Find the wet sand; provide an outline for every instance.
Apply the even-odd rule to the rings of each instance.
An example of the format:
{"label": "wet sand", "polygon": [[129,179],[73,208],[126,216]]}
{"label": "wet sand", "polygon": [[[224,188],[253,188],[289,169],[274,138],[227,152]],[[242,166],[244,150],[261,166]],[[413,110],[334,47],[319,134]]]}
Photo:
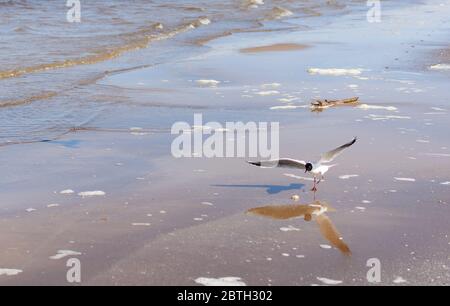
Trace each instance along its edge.
{"label": "wet sand", "polygon": [[[87,126],[53,141],[1,147],[0,158],[9,162],[2,164],[0,220],[0,269],[16,269],[16,275],[0,275],[0,285],[33,284],[66,285],[66,259],[76,256],[82,263],[82,285],[195,285],[198,278],[238,277],[248,285],[309,285],[318,284],[369,285],[366,279],[368,258],[378,258],[382,263],[381,285],[448,285],[450,281],[449,256],[450,143],[448,136],[448,72],[428,70],[428,64],[434,60],[430,42],[438,49],[445,48],[447,32],[441,29],[447,13],[438,6],[426,6],[418,11],[413,7],[391,8],[380,25],[366,23],[365,15],[355,14],[341,18],[325,29],[278,32],[269,37],[264,33],[239,33],[210,41],[202,54],[166,64],[111,75],[98,81],[97,86],[108,89],[109,95],[123,97],[124,103],[115,105]],[[338,166],[330,170],[316,195],[316,200],[327,202],[334,210],[326,213],[352,252],[350,257],[332,246],[315,222],[298,219],[275,220],[246,213],[251,209],[272,205],[307,205],[314,202],[310,181],[302,179],[304,173],[287,169],[259,169],[247,165],[244,159],[196,158],[175,160],[170,154],[170,125],[177,120],[192,122],[194,113],[202,113],[207,121],[280,121],[280,148],[282,156],[313,160],[321,153],[358,136],[358,142],[337,160]],[[308,106],[310,100],[346,98],[357,95],[367,107],[341,107],[312,113]],[[313,75],[307,72],[311,68],[362,69],[359,75]],[[239,50],[278,46],[280,42],[312,47],[271,52],[243,53]],[[404,21],[405,16],[411,22],[392,34],[393,23]],[[218,80],[217,86],[199,86],[195,80]],[[436,16],[430,23],[420,23],[429,15]],[[381,52],[375,46],[381,45],[390,52]],[[298,203],[290,198],[299,194]]]}
{"label": "wet sand", "polygon": [[279,43],[281,44],[276,44],[264,46],[260,46],[241,49],[240,52],[245,53],[250,53],[269,52],[281,52],[297,50],[302,50],[306,48],[308,48],[308,46],[304,45],[288,43]]}

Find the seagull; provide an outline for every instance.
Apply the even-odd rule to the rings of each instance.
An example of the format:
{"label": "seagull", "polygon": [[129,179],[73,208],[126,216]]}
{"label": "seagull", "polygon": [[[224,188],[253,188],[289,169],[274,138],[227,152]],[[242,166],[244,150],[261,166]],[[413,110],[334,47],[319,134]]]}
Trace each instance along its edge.
{"label": "seagull", "polygon": [[334,225],[330,218],[325,214],[328,212],[334,212],[335,210],[329,206],[325,201],[314,201],[313,203],[306,205],[275,205],[253,208],[247,211],[248,213],[278,220],[285,220],[302,217],[306,221],[308,222],[314,219],[318,225],[321,233],[325,239],[329,241],[332,245],[338,249],[344,254],[349,256],[351,255],[351,251],[349,247],[344,241],[341,235]]}
{"label": "seagull", "polygon": [[[284,158],[276,160],[260,161],[255,162],[247,161],[249,164],[263,168],[274,168],[278,167],[283,168],[287,168],[304,170],[305,172],[313,175],[314,179],[314,185],[311,191],[316,192],[317,190],[317,186],[324,178],[325,173],[331,168],[337,165],[335,164],[329,165],[330,161],[331,162],[347,148],[353,145],[357,140],[355,136],[353,140],[332,150],[321,155],[321,157],[318,161],[314,162],[306,162],[301,160],[297,160],[288,158]],[[319,180],[317,182],[317,176],[320,176]]]}

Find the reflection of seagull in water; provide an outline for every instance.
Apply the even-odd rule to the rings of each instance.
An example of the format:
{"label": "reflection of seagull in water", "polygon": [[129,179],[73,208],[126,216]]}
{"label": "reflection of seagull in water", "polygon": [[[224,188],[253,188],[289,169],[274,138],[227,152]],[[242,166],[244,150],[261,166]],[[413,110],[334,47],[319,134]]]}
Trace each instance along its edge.
{"label": "reflection of seagull in water", "polygon": [[351,255],[351,252],[348,246],[344,241],[330,219],[325,213],[335,211],[326,202],[316,201],[312,204],[306,205],[274,205],[255,208],[248,210],[248,213],[250,213],[274,219],[283,220],[294,218],[303,217],[305,221],[312,221],[313,216],[318,224],[322,235],[335,247],[339,249],[343,253],[347,255]]}
{"label": "reflection of seagull in water", "polygon": [[[335,149],[323,154],[318,162],[308,162],[286,158],[275,160],[252,162],[248,161],[248,163],[257,166],[264,168],[274,168],[278,167],[283,168],[288,168],[305,170],[305,173],[311,173],[314,177],[314,185],[312,191],[317,191],[316,185],[319,184],[324,177],[324,175],[329,169],[336,165],[325,165],[328,163],[332,162],[342,151],[351,146],[356,142],[357,138],[355,137],[353,140]],[[321,175],[319,181],[317,181],[317,176]]]}

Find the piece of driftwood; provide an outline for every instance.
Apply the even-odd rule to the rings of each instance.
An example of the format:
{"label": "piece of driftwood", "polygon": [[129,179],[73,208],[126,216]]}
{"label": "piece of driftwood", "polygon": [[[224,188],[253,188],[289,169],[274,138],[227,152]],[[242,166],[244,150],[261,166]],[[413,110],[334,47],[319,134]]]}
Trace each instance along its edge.
{"label": "piece of driftwood", "polygon": [[358,104],[359,97],[351,97],[353,98],[334,100],[328,100],[326,99],[322,100],[318,100],[311,102],[311,108],[316,109],[328,108],[328,107],[344,105],[353,105]]}

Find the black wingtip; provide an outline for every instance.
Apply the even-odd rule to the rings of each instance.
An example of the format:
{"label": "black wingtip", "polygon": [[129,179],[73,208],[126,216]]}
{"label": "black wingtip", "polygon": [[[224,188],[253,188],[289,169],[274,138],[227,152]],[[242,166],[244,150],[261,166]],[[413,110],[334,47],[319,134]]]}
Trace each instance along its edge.
{"label": "black wingtip", "polygon": [[247,163],[248,163],[255,166],[259,166],[260,167],[261,166],[261,162],[255,162],[247,161]]}

